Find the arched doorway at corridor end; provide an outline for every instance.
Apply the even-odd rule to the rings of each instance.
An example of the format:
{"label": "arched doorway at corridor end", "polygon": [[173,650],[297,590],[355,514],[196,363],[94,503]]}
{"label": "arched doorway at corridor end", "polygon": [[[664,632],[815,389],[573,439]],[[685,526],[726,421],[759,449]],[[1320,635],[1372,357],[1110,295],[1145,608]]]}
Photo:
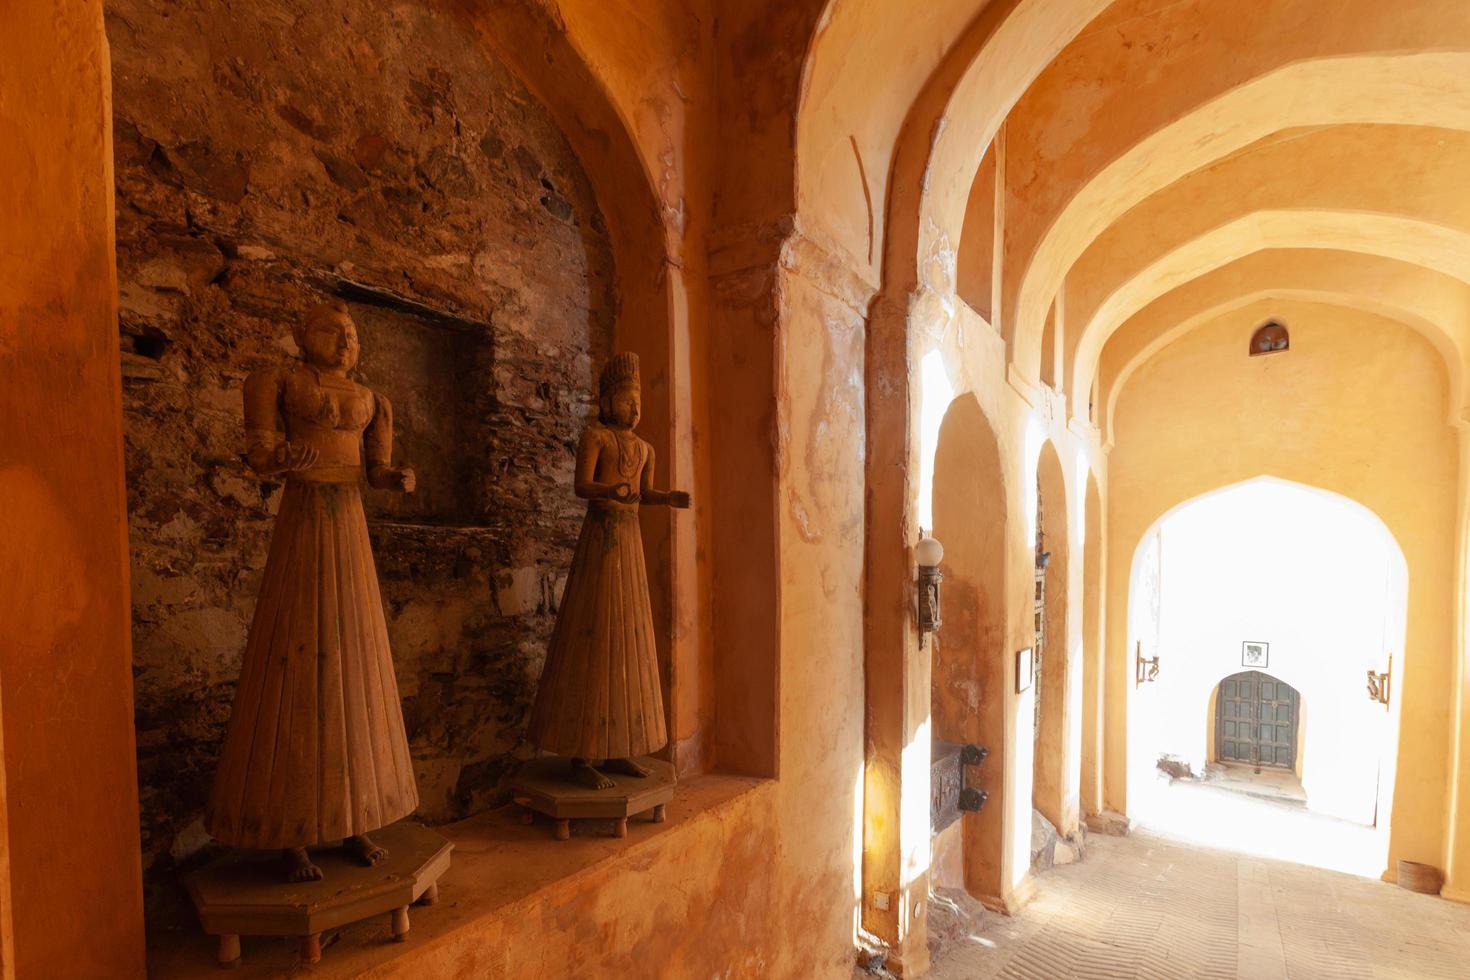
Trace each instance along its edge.
{"label": "arched doorway at corridor end", "polygon": [[[1192,820],[1191,838],[1222,846],[1278,848],[1282,857],[1378,876],[1386,864],[1398,740],[1398,704],[1386,707],[1368,696],[1364,682],[1366,671],[1401,670],[1407,606],[1407,566],[1398,543],[1375,515],[1346,498],[1278,480],[1259,479],[1198,498],[1168,513],[1140,541],[1129,586],[1129,660],[1159,658],[1157,679],[1128,682],[1128,787],[1130,816],[1167,833]],[[1221,807],[1186,814],[1174,789],[1192,780],[1305,807],[1309,814],[1285,829],[1253,838],[1227,820]],[[1287,836],[1299,832],[1300,847],[1286,846]],[[1188,779],[1166,780],[1160,769]]]}
{"label": "arched doorway at corridor end", "polygon": [[1250,670],[1234,674],[1222,680],[1213,693],[1213,739],[1207,756],[1217,763],[1250,766],[1258,773],[1264,768],[1297,772],[1301,714],[1301,695],[1290,685],[1266,673]]}

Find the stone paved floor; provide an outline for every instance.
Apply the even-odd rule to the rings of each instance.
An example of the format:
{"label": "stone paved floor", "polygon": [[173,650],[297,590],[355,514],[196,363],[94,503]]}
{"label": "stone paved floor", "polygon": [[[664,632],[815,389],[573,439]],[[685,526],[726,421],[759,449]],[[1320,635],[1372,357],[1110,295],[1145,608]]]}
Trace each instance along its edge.
{"label": "stone paved floor", "polygon": [[1388,978],[1407,980],[1470,979],[1470,906],[1412,893],[1378,880],[1202,847],[1138,831],[1128,838],[1089,837],[1086,861],[1050,871],[1039,878],[1037,898],[1015,919],[987,914],[979,929],[939,950],[932,975],[935,980],[1116,980],[1120,978],[1226,978],[1246,980],[1346,980]]}

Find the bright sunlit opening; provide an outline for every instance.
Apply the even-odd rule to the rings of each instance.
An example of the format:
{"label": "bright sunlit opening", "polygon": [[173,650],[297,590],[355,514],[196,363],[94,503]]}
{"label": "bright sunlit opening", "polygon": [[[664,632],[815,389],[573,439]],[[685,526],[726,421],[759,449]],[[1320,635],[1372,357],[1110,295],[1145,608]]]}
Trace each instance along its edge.
{"label": "bright sunlit opening", "polygon": [[933,499],[934,469],[940,430],[944,416],[955,396],[954,388],[949,379],[942,352],[936,349],[925,355],[921,362],[920,379],[920,483],[918,499],[918,524],[924,530],[933,530]]}
{"label": "bright sunlit opening", "polygon": [[[1385,868],[1398,732],[1397,705],[1385,706],[1367,695],[1367,671],[1401,670],[1408,582],[1402,553],[1379,518],[1347,499],[1275,480],[1256,480],[1192,501],[1162,519],[1138,547],[1130,588],[1129,643],[1129,810],[1144,826],[1197,843],[1377,877]],[[1157,680],[1133,684],[1134,659],[1140,648],[1144,658],[1159,657]],[[1168,779],[1160,762],[1194,778]]]}

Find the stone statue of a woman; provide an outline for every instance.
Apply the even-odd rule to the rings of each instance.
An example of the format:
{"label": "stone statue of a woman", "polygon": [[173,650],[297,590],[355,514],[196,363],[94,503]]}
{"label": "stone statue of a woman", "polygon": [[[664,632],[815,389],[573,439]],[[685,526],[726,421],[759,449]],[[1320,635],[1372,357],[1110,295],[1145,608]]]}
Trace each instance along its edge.
{"label": "stone statue of a woman", "polygon": [[615,354],[599,377],[599,423],[588,426],[577,453],[574,491],[589,502],[530,719],[529,740],[538,748],[571,758],[573,778],[594,790],[615,785],[602,771],[645,777],[649,770],[634,760],[664,746],[667,737],[648,586],[638,514],[640,504],[661,504],[684,509],[691,503],[687,492],[654,490],[654,449],[634,432],[641,410],[639,363],[635,353]]}
{"label": "stone statue of a woman", "polygon": [[418,800],[360,489],[365,455],[367,480],[374,488],[413,492],[413,469],[391,465],[393,415],[388,401],[349,378],[360,353],[355,326],[342,302],[318,304],[293,331],[304,363],[256,371],[244,383],[249,465],[262,476],[286,482],[246,648],[226,740],[206,814],[206,830],[227,846],[285,851],[290,881],[317,880],[322,874],[305,851],[308,846],[340,840],[357,859],[371,866],[387,855],[366,835],[413,812]]}

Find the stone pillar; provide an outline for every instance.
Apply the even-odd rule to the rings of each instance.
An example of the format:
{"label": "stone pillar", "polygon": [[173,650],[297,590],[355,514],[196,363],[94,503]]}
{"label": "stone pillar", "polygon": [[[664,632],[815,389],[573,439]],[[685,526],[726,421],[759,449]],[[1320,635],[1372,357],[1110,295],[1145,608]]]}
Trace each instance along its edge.
{"label": "stone pillar", "polygon": [[880,298],[870,314],[867,348],[867,456],[868,486],[865,576],[866,758],[862,921],[865,928],[891,948],[890,968],[904,976],[918,976],[928,969],[927,920],[930,827],[929,798],[931,667],[928,649],[921,644],[916,622],[914,544],[919,540],[914,504],[918,481],[917,412],[909,324],[909,303]]}

